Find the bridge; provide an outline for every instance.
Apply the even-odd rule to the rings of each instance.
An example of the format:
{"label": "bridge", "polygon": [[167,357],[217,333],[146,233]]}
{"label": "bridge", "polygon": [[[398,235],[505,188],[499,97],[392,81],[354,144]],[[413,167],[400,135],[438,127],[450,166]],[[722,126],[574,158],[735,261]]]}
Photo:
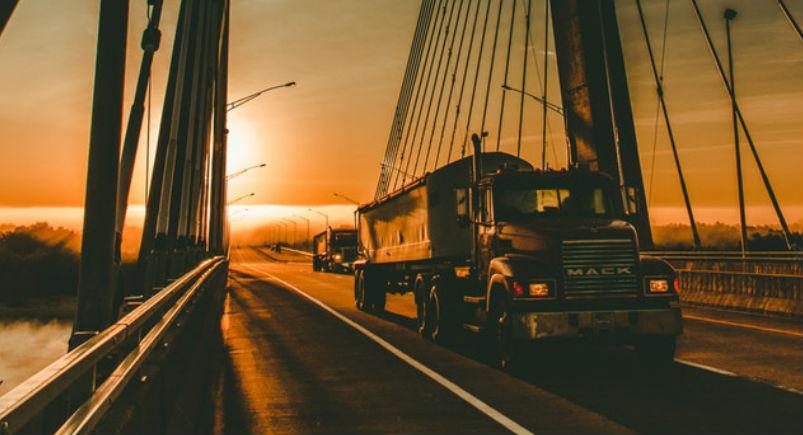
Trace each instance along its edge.
{"label": "bridge", "polygon": [[[782,251],[753,251],[749,243],[740,171],[741,249],[725,252],[704,249],[672,130],[663,82],[640,0],[636,0],[662,117],[672,146],[675,173],[683,193],[694,251],[655,251],[614,1],[423,0],[376,189],[375,202],[411,187],[442,165],[473,154],[469,136],[480,153],[503,150],[519,156],[531,153],[544,171],[562,164],[611,174],[621,194],[613,199],[637,232],[643,255],[664,258],[679,271],[684,332],[669,366],[646,367],[629,348],[550,342],[533,349],[525,364],[500,371],[469,333],[443,344],[419,338],[420,311],[412,294],[389,294],[383,309],[371,311],[355,307],[355,279],[351,275],[313,272],[309,251],[284,248],[290,237],[276,233],[271,246],[230,247],[230,221],[227,209],[227,110],[232,107],[228,95],[230,17],[238,3],[225,0],[181,0],[137,265],[136,291],[124,293],[120,280],[122,234],[153,60],[159,49],[163,0],[149,0],[149,21],[142,38],[142,55],[132,109],[124,129],[123,106],[129,1],[101,0],[77,311],[68,353],[0,398],[0,433],[388,433],[634,433],[799,433],[803,425],[803,274],[799,252],[746,117],[736,96],[734,77],[722,61],[696,0],[689,2],[732,107],[737,154],[744,137],[778,222]],[[534,7],[544,6],[543,30],[556,49],[561,96],[548,95],[548,69],[544,58],[540,96],[527,92],[527,79],[532,80]],[[522,134],[524,122],[541,118],[542,142],[539,147]],[[781,0],[776,2],[792,33],[803,37],[791,9]],[[0,6],[0,33],[18,3],[12,0]],[[547,130],[564,126],[565,140],[552,140]],[[524,44],[522,50],[510,50],[513,42]]]}

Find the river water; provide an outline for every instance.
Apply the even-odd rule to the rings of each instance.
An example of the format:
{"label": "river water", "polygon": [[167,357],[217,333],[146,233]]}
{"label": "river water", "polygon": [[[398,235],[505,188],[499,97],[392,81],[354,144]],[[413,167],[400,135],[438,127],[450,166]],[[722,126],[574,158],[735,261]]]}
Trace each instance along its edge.
{"label": "river water", "polygon": [[68,340],[71,330],[72,322],[68,320],[53,320],[45,322],[34,320],[13,319],[15,320],[0,320],[0,382],[0,397],[15,386],[45,367],[62,355],[66,353]]}

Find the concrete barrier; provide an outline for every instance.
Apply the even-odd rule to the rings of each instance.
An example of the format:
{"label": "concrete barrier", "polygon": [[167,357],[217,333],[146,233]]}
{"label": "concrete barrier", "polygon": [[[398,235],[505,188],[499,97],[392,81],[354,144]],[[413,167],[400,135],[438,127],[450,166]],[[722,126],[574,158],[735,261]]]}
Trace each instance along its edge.
{"label": "concrete barrier", "polygon": [[763,265],[754,263],[738,266],[730,262],[718,264],[709,261],[702,265],[698,262],[685,261],[675,265],[679,273],[681,289],[681,300],[686,303],[729,309],[803,318],[803,275],[795,273],[782,273],[788,271],[797,271],[800,265],[796,264],[780,267],[776,264]]}

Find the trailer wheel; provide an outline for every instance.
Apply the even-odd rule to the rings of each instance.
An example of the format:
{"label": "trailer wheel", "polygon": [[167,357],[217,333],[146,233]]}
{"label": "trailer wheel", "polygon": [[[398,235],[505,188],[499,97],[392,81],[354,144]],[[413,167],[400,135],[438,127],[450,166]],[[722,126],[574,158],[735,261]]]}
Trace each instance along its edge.
{"label": "trailer wheel", "polygon": [[639,338],[635,344],[636,352],[642,364],[651,367],[665,367],[671,364],[674,359],[676,348],[676,336],[648,336]]}
{"label": "trailer wheel", "polygon": [[356,274],[355,281],[355,301],[357,308],[363,311],[383,311],[385,306],[386,296],[383,279],[379,273],[368,268],[364,268]]}
{"label": "trailer wheel", "polygon": [[365,286],[365,274],[364,270],[360,270],[355,273],[354,289],[355,295],[354,293],[355,302],[357,309],[363,311],[367,311],[366,295]]}
{"label": "trailer wheel", "polygon": [[445,290],[447,281],[441,280],[432,285],[429,292],[426,305],[426,320],[430,335],[433,341],[443,344],[447,344],[453,341],[456,336],[457,328],[457,322],[454,314],[456,307],[448,298],[450,294]]}
{"label": "trailer wheel", "polygon": [[417,316],[417,329],[420,336],[428,339],[431,338],[431,329],[430,324],[427,320],[427,309],[426,305],[428,299],[426,293],[427,284],[424,276],[419,274],[416,278],[414,286],[414,292]]}

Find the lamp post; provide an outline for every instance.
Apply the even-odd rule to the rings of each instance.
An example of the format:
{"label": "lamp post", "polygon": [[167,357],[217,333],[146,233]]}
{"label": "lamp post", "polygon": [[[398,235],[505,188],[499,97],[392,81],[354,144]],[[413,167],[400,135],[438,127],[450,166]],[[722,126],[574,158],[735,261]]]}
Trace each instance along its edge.
{"label": "lamp post", "polygon": [[227,205],[231,205],[236,203],[246,198],[251,197],[256,195],[253,192],[245,195],[243,195],[241,196],[228,202],[227,201]]}
{"label": "lamp post", "polygon": [[260,168],[265,167],[267,166],[265,162],[260,164],[254,165],[241,170],[235,172],[226,176],[227,181],[242,175],[246,173],[251,170]]}
{"label": "lamp post", "polygon": [[227,103],[226,110],[229,111],[233,110],[257,98],[263,94],[270,91],[286,87],[292,87],[296,85],[296,81],[292,81],[287,83],[279,85],[271,86],[262,90],[239,99],[229,103]]}
{"label": "lamp post", "polygon": [[325,218],[325,231],[328,230],[329,226],[329,216],[326,214],[318,211],[311,208],[309,208],[308,211],[315,213]]}
{"label": "lamp post", "polygon": [[282,220],[293,225],[293,229],[292,244],[293,248],[296,248],[296,244],[297,226],[297,222],[291,219],[284,219]]}
{"label": "lamp post", "polygon": [[305,244],[311,243],[310,242],[310,223],[311,223],[310,219],[299,215],[294,214],[293,216],[302,220],[306,221],[306,233]]}
{"label": "lamp post", "polygon": [[[353,204],[354,204],[358,209],[360,204],[359,202],[339,193],[336,192],[332,194],[334,195],[334,196],[344,200]],[[357,209],[353,212],[354,218],[354,226],[356,232],[357,226]]]}

